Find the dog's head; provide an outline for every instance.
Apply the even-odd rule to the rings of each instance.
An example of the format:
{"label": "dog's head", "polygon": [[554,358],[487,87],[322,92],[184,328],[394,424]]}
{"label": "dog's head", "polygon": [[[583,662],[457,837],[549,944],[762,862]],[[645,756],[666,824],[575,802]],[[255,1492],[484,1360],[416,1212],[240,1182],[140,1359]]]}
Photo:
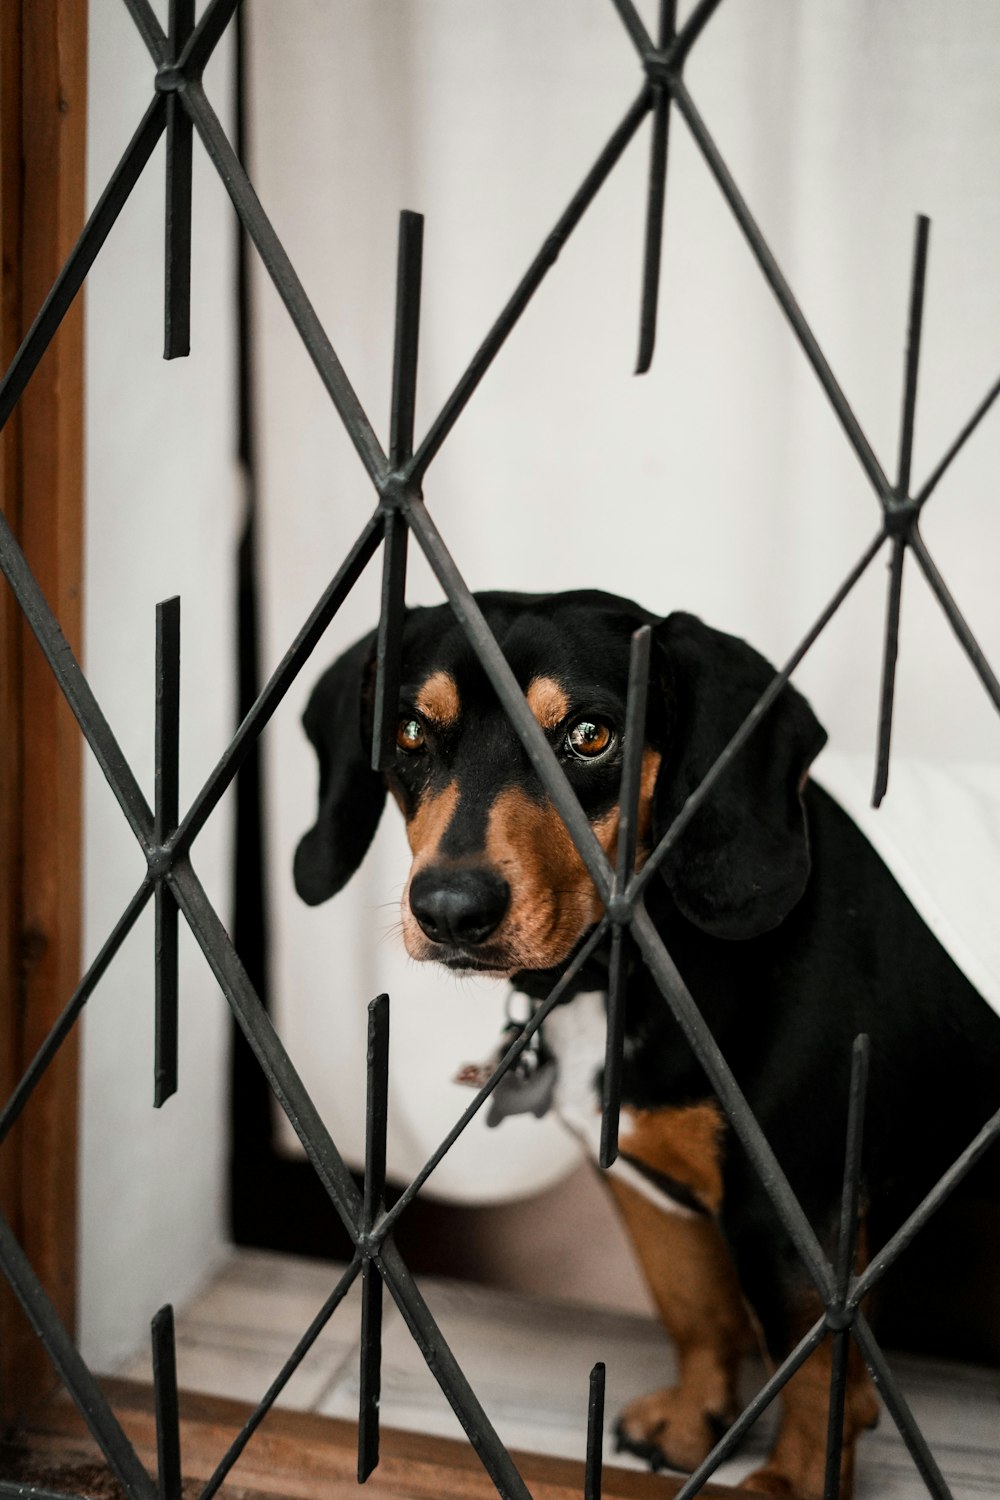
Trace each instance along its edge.
{"label": "dog's head", "polygon": [[[404,814],[413,858],[402,901],[404,941],[411,956],[502,976],[561,964],[602,913],[594,886],[448,605],[407,611],[403,640],[395,761],[383,776],[370,770],[375,635],[360,641],[327,670],[314,689],[303,721],[321,767],[318,817],[295,853],[295,886],[306,903],[317,904],[339,891],[359,865],[377,828],[387,788]],[[679,612],[660,620],[628,601],[595,591],[539,596],[494,593],[477,596],[482,610],[605,851],[614,861],[631,633],[645,623],[653,628],[653,651],[641,783],[638,859],[641,864],[767,686],[774,671],[750,646]],[[788,686],[716,785],[660,868],[677,905],[687,918],[716,937],[749,938],[776,926],[801,896],[810,868],[801,796],[806,770],[826,738],[805,700]]]}

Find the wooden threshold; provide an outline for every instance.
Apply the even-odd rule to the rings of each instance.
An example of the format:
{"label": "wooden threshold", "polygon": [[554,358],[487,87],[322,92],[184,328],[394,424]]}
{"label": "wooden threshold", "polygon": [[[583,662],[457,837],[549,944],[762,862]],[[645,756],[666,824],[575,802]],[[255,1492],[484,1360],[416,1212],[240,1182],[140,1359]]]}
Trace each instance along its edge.
{"label": "wooden threshold", "polygon": [[[356,1425],[339,1419],[278,1409],[272,1411],[248,1445],[222,1492],[235,1500],[358,1500]],[[112,1500],[120,1494],[78,1412],[65,1395],[49,1404],[0,1462],[0,1478],[103,1500]],[[497,1493],[471,1446],[460,1441],[384,1428],[382,1433],[380,1464],[365,1485],[366,1494],[401,1500],[496,1500]],[[248,1404],[188,1392],[180,1395],[181,1439],[185,1500],[193,1500],[252,1411]],[[156,1437],[152,1389],[141,1383],[112,1379],[102,1383],[122,1426],[148,1470],[156,1471]],[[514,1451],[514,1460],[534,1500],[581,1500],[585,1476],[581,1462]],[[683,1480],[677,1477],[604,1466],[602,1500],[673,1500]],[[708,1485],[703,1495],[722,1500],[737,1493],[728,1487]]]}
{"label": "wooden threshold", "polygon": [[[0,1102],[5,1103],[78,983],[81,951],[82,735],[11,591],[0,577]],[[0,368],[7,369],[80,231],[85,216],[86,0],[0,0]],[[83,308],[79,296],[43,356],[0,438],[0,508],[75,653],[80,654],[82,618],[83,436]],[[77,1038],[69,1037],[0,1152],[0,1206],[66,1328],[74,1327],[76,1275]],[[49,1361],[5,1282],[0,1287],[0,1425],[15,1421],[57,1385]]]}

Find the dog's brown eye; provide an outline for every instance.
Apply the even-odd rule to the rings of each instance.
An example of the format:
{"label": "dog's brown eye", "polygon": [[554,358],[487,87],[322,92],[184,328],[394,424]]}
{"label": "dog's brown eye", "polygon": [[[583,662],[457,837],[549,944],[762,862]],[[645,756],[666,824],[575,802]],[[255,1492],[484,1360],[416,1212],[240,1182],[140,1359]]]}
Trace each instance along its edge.
{"label": "dog's brown eye", "polygon": [[606,723],[593,719],[581,719],[571,726],[566,736],[565,747],[575,757],[583,759],[594,759],[604,754],[610,747],[614,737],[612,729]]}
{"label": "dog's brown eye", "polygon": [[412,753],[423,749],[425,745],[425,733],[422,725],[416,718],[408,717],[400,720],[397,728],[396,737],[397,746],[405,752]]}

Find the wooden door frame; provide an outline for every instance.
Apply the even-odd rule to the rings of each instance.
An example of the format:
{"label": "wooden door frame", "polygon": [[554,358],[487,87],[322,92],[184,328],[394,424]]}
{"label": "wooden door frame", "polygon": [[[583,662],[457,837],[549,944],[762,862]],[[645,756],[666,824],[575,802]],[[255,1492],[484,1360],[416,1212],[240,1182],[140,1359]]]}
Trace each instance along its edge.
{"label": "wooden door frame", "polygon": [[[0,1099],[4,1102],[78,982],[81,955],[82,739],[71,713],[5,582],[0,581]],[[3,275],[0,308],[0,364],[6,369],[79,233],[85,216],[87,0],[5,0],[0,10],[0,249]],[[0,505],[75,654],[81,650],[83,494],[83,309],[79,298],[59,330],[0,439]],[[71,1036],[0,1152],[0,1204],[67,1328],[75,1325],[78,1045]],[[0,1425],[18,1419],[58,1383],[48,1360],[5,1284],[0,1287]]]}
{"label": "wooden door frame", "polygon": [[[227,1485],[242,1500],[354,1500],[358,1496],[356,1424],[333,1417],[278,1408],[267,1416],[266,1443],[252,1440]],[[380,1500],[497,1500],[497,1490],[469,1441],[383,1428],[378,1464],[364,1486],[366,1494]],[[80,1415],[65,1398],[45,1407],[14,1455],[14,1482],[39,1485],[108,1500],[118,1492]],[[180,1424],[186,1481],[205,1484],[253,1411],[244,1403],[206,1395],[181,1393]],[[150,1474],[157,1471],[157,1433],[151,1388],[116,1378],[102,1383],[127,1436]],[[516,1451],[511,1454],[534,1500],[579,1500],[584,1484],[583,1463],[574,1460]],[[609,1466],[604,1466],[601,1491],[604,1500],[672,1500],[684,1482],[683,1477]],[[710,1481],[701,1492],[707,1500],[727,1500],[734,1491]],[[741,1489],[738,1500],[752,1500],[749,1492]]]}

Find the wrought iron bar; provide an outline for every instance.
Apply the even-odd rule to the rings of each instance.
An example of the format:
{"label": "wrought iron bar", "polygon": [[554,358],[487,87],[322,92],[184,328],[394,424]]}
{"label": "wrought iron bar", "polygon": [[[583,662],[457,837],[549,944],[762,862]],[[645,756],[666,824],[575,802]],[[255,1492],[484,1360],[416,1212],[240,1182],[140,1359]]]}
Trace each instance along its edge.
{"label": "wrought iron bar", "polygon": [[676,42],[671,51],[670,62],[672,69],[679,72],[688,54],[713,16],[722,4],[722,0],[699,0],[677,36]]}
{"label": "wrought iron bar", "polygon": [[187,859],[174,864],[169,878],[178,904],[260,1065],[277,1100],[286,1115],[352,1240],[356,1243],[363,1205],[361,1196],[326,1127],[258,997],[222,923]]}
{"label": "wrought iron bar", "polygon": [[[651,366],[656,336],[664,218],[671,96],[662,82],[654,80],[654,100],[651,139],[639,344],[636,374],[646,373]],[[661,52],[673,42],[675,36],[677,0],[660,0],[658,45]]]}
{"label": "wrought iron bar", "polygon": [[533,1500],[511,1456],[500,1439],[426,1304],[391,1237],[383,1243],[377,1257],[379,1269],[427,1365],[456,1415],[472,1446],[503,1500]]}
{"label": "wrought iron bar", "polygon": [[850,1327],[853,1317],[847,1302],[850,1282],[856,1266],[861,1183],[863,1134],[870,1062],[870,1043],[867,1035],[858,1035],[852,1053],[844,1171],[837,1253],[835,1298],[826,1315],[832,1327],[831,1379],[824,1500],[839,1500],[841,1489],[841,1461],[843,1446],[844,1410],[850,1350]]}
{"label": "wrought iron bar", "polygon": [[403,501],[407,519],[443,589],[458,622],[471,644],[538,776],[565,825],[602,901],[607,904],[613,885],[613,872],[553,750],[527,702],[475,599],[465,583],[423,503],[406,496]]}
{"label": "wrought iron bar", "polygon": [[825,1318],[821,1316],[769,1378],[710,1452],[677,1491],[674,1500],[690,1500],[698,1494],[716,1471],[737,1448],[751,1428],[788,1382],[823,1340],[827,1332]]}
{"label": "wrought iron bar", "polygon": [[889,764],[896,670],[898,657],[898,645],[902,583],[906,543],[903,537],[895,537],[893,543],[889,567],[890,577],[887,602],[880,703],[877,762],[872,801],[875,808],[880,806],[888,787]]}
{"label": "wrought iron bar", "polygon": [[[998,1114],[847,1294],[856,1209],[858,1141],[849,1147],[838,1266],[833,1273],[741,1094],[640,902],[646,881],[884,541],[893,532],[892,500],[907,500],[920,320],[912,314],[899,484],[894,495],[679,77],[684,57],[720,1],[701,0],[675,38],[672,0],[664,0],[657,54],[631,0],[614,1],[652,77],[590,171],[413,456],[418,299],[401,285],[397,310],[410,329],[397,335],[390,448],[387,461],[339,362],[198,81],[239,0],[211,0],[194,30],[192,0],[171,0],[171,39],[166,39],[147,0],[126,1],[158,69],[158,95],[0,388],[0,425],[29,377],[87,271],[170,115],[171,157],[186,155],[176,133],[179,121],[194,123],[284,301],[383,503],[177,829],[176,743],[163,726],[177,718],[166,710],[157,737],[158,786],[154,818],[11,534],[0,524],[0,559],[50,664],[149,861],[149,874],[0,1117],[0,1141],[153,889],[176,918],[175,898],[359,1253],[203,1493],[211,1497],[365,1260],[364,1345],[374,1350],[381,1310],[371,1299],[383,1278],[501,1494],[527,1498],[527,1492],[400,1258],[390,1234],[395,1221],[612,927],[612,993],[608,1046],[621,1027],[623,925],[631,922],[650,967],[717,1092],[836,1323],[855,1312],[869,1364],[890,1391],[896,1417],[934,1494],[939,1477],[859,1311],[861,1297],[998,1132]],[[504,341],[648,110],[655,113],[643,320],[653,328],[663,208],[655,180],[665,162],[668,98],[675,98],[885,509],[887,525],[690,799],[642,873],[632,878],[635,834],[633,772],[626,749],[618,869],[611,870],[501,651],[418,497],[419,481]],[[187,850],[343,599],[385,535],[387,598],[380,625],[380,728],[390,719],[394,688],[386,668],[398,655],[406,525],[409,521],[609,911],[450,1135],[388,1215],[383,1204],[385,1161],[384,1035],[370,1073],[368,1167],[362,1199],[262,1008],[216,914],[188,862]],[[680,1493],[692,1494],[824,1335],[820,1320]],[[912,526],[917,558],[998,708],[1000,688]],[[45,1324],[52,1310],[6,1225],[0,1219],[0,1261],[26,1306],[32,1302]],[[360,1468],[370,1472],[377,1450],[377,1376],[370,1355],[363,1384]],[[998,381],[913,503],[922,504],[1000,391]],[[592,1377],[587,1492],[595,1500],[600,1486],[600,1420],[594,1419],[596,1367]],[[178,159],[169,174],[183,219],[189,202],[188,166]],[[161,1500],[177,1500],[180,1468],[161,1461]],[[141,1466],[129,1493],[137,1500],[151,1500],[153,1489]],[[92,1394],[73,1366],[67,1383],[79,1403]],[[94,1419],[115,1445],[121,1438],[99,1407]],[[170,236],[187,260],[181,223]],[[126,1441],[125,1467],[137,1459]],[[67,1353],[56,1337],[57,1364]],[[159,646],[159,668],[170,653]],[[641,748],[641,732],[626,739]]]}
{"label": "wrought iron bar", "polygon": [[405,607],[405,588],[408,542],[407,520],[396,507],[386,512],[381,602],[376,645],[376,682],[373,715],[372,766],[375,771],[385,771],[392,763],[395,753],[395,737],[400,685],[400,668]]}
{"label": "wrought iron bar", "polygon": [[156,610],[156,688],[154,838],[159,848],[166,844],[176,828],[179,802],[179,718],[180,696],[180,598],[175,596],[158,604]]}
{"label": "wrought iron bar", "polygon": [[[385,1201],[389,1050],[389,996],[383,993],[369,1005],[367,1062],[366,1148],[362,1229],[365,1243],[369,1245],[372,1228],[384,1213]],[[379,1414],[381,1378],[383,1288],[381,1275],[370,1254],[366,1254],[363,1263],[358,1440],[358,1483],[364,1483],[377,1466],[379,1457]]]}
{"label": "wrought iron bar", "polygon": [[152,58],[158,67],[165,64],[170,54],[168,39],[162,28],[149,0],[123,0],[138,31]]}
{"label": "wrought iron bar", "polygon": [[377,511],[368,522],[343,563],[303,625],[184,816],[172,844],[172,853],[186,852],[202,829],[327,628],[378,548],[383,535],[383,516]]}
{"label": "wrought iron bar", "polygon": [[608,1170],[617,1159],[622,1087],[622,1071],[625,1024],[626,986],[627,928],[617,922],[612,926],[607,1004],[607,1027],[601,1096],[601,1127],[598,1160],[602,1170]]}
{"label": "wrought iron bar", "polygon": [[1000,681],[996,676],[926,547],[918,529],[915,525],[911,530],[910,544],[919,565],[939,602],[952,629],[996,708],[1000,711]]}
{"label": "wrought iron bar", "polygon": [[611,0],[617,11],[639,54],[644,59],[654,52],[654,44],[642,18],[632,0]]}
{"label": "wrought iron bar", "polygon": [[584,965],[605,938],[609,924],[606,917],[597,926],[574,956],[546,999],[535,1011],[517,1038],[506,1051],[493,1073],[434,1152],[393,1205],[375,1227],[372,1236],[381,1239],[391,1233],[401,1215],[413,1200],[454,1143],[490,1096],[501,1079],[520,1056],[552,1010],[573,983]]}
{"label": "wrought iron bar", "polygon": [[644,626],[632,636],[624,734],[624,755],[619,794],[619,829],[611,913],[613,925],[607,1009],[607,1033],[602,1090],[602,1116],[599,1163],[606,1171],[618,1155],[618,1129],[621,1100],[627,976],[625,959],[630,949],[622,920],[630,911],[624,896],[635,867],[642,781],[648,694],[651,627]]}
{"label": "wrought iron bar", "polygon": [[849,595],[881,548],[888,534],[884,527],[876,536],[818,618],[769,685],[683,806],[644,865],[631,882],[628,894],[633,901],[639,897],[698,809],[710,794],[719,779],[770,708],[814,643]]}
{"label": "wrought iron bar", "polygon": [[873,1335],[863,1312],[858,1310],[854,1323],[854,1335],[861,1349],[878,1391],[904,1441],[929,1493],[937,1500],[953,1500],[952,1493],[876,1340]]}
{"label": "wrought iron bar", "polygon": [[0,1114],[0,1146],[21,1114],[33,1092],[69,1034],[78,1016],[92,994],[153,893],[153,882],[144,879],[45,1039],[18,1083]]}
{"label": "wrought iron bar", "polygon": [[231,1445],[201,1492],[197,1500],[211,1500],[223,1484],[255,1432],[324,1329],[356,1279],[361,1267],[361,1260],[356,1255],[345,1271],[261,1400]]}
{"label": "wrought iron bar", "polygon": [[602,1493],[603,1449],[603,1436],[605,1401],[605,1364],[597,1361],[592,1369],[589,1386],[588,1420],[584,1500],[601,1500]]}
{"label": "wrought iron bar", "polygon": [[155,903],[156,919],[154,944],[155,996],[154,1106],[159,1109],[178,1089],[178,933],[177,908],[169,889],[162,880],[157,882]]}
{"label": "wrought iron bar", "polygon": [[1000,1110],[999,1108],[878,1254],[874,1255],[853,1286],[848,1301],[850,1308],[858,1307],[908,1246],[920,1230],[958,1186],[985,1153],[1000,1137]]}
{"label": "wrought iron bar", "polygon": [[673,97],[744,235],[753,255],[795,334],[831,405],[851,446],[883,505],[887,504],[892,490],[885,474],[788,284],[681,78],[671,72],[668,83]]}
{"label": "wrought iron bar", "polygon": [[652,630],[647,624],[634,633],[630,645],[630,657],[626,709],[623,762],[619,798],[620,813],[614,887],[614,897],[623,898],[634,872],[638,841],[646,736]]}
{"label": "wrought iron bar", "polygon": [[632,916],[632,933],[640,947],[650,972],[693,1050],[734,1131],[825,1304],[829,1303],[835,1286],[831,1266],[780,1165],[718,1045],[643,905],[639,905]]}
{"label": "wrought iron bar", "polygon": [[[386,476],[386,457],[339,359],[253,187],[199,82],[189,82],[180,95],[236,210],[280,296],[370,478],[377,484]],[[188,48],[193,48],[209,15],[207,11]]]}
{"label": "wrought iron bar", "polygon": [[962,450],[1000,395],[1000,378],[991,387],[925,482],[914,498],[914,504],[918,510],[922,508],[954,460]]}
{"label": "wrought iron bar", "polygon": [[652,104],[652,89],[646,84],[614,132],[569,204],[547,237],[542,247],[474,356],[421,443],[406,470],[406,478],[419,483],[535,292],[556,261],[562,249],[634,135]]}
{"label": "wrought iron bar", "polygon": [[[192,123],[178,100],[176,90],[167,95],[167,153],[165,231],[165,323],[164,358],[169,359],[186,356],[190,349],[191,225],[192,195]],[[169,0],[169,52],[174,65],[193,31],[195,16],[194,0]]]}
{"label": "wrought iron bar", "polygon": [[12,411],[70,307],[152,153],[166,125],[165,99],[157,97],[149,105],[134,135],[5,374],[0,387],[0,431],[6,424]]}
{"label": "wrought iron bar", "polygon": [[0,1269],[6,1277],[65,1386],[72,1396],[91,1433],[130,1500],[158,1500],[155,1488],[101,1390],[57,1314],[4,1216],[0,1212]]}
{"label": "wrought iron bar", "polygon": [[840,1500],[841,1490],[845,1404],[851,1346],[851,1336],[849,1331],[838,1329],[830,1334],[831,1344],[831,1369],[823,1500]]}
{"label": "wrought iron bar", "polygon": [[[176,829],[179,801],[180,622],[180,600],[177,596],[156,606],[156,690],[154,843],[162,850]],[[156,881],[155,914],[155,1053],[154,1106],[158,1108],[176,1092],[178,1068],[178,913],[176,903],[162,875]]]}
{"label": "wrought iron bar", "polygon": [[152,1321],[152,1359],[157,1440],[159,1500],[181,1500],[182,1474],[174,1319],[173,1308],[169,1304],[161,1308]]}
{"label": "wrought iron bar", "polygon": [[862,1174],[862,1157],[871,1054],[870,1039],[867,1034],[861,1034],[855,1039],[852,1055],[844,1172],[836,1270],[836,1307],[841,1313],[847,1309],[850,1284],[856,1268]]}
{"label": "wrought iron bar", "polygon": [[400,214],[397,268],[396,313],[390,431],[389,460],[392,470],[397,470],[412,457],[414,443],[423,251],[423,216],[410,210]]}
{"label": "wrought iron bar", "polygon": [[60,688],[144,852],[148,855],[153,828],[153,814],[76,658],[27,563],[4,515],[0,511],[0,567],[7,578],[24,615],[44,654]]}
{"label": "wrought iron bar", "polygon": [[898,503],[905,502],[909,495],[911,472],[914,425],[925,291],[930,219],[924,215],[918,215],[916,225],[910,301],[903,409],[901,424],[898,474],[896,491]]}
{"label": "wrought iron bar", "polygon": [[878,742],[878,757],[872,805],[879,807],[887,790],[898,644],[901,591],[906,547],[915,510],[909,499],[912,459],[913,438],[923,314],[930,220],[921,214],[917,219],[911,287],[903,402],[896,490],[888,505],[888,515],[894,538],[886,619]]}
{"label": "wrought iron bar", "polygon": [[209,0],[195,29],[180,56],[178,68],[188,79],[199,81],[212,54],[240,4],[242,0]]}
{"label": "wrought iron bar", "polygon": [[394,501],[393,486],[399,483],[397,476],[412,456],[414,434],[422,263],[423,219],[419,214],[404,212],[400,217],[397,271],[396,315],[389,451],[390,478],[382,494],[386,505],[384,567],[376,652],[376,678],[373,720],[372,765],[376,771],[389,767],[395,754],[395,723],[399,694],[407,551],[407,523]]}

